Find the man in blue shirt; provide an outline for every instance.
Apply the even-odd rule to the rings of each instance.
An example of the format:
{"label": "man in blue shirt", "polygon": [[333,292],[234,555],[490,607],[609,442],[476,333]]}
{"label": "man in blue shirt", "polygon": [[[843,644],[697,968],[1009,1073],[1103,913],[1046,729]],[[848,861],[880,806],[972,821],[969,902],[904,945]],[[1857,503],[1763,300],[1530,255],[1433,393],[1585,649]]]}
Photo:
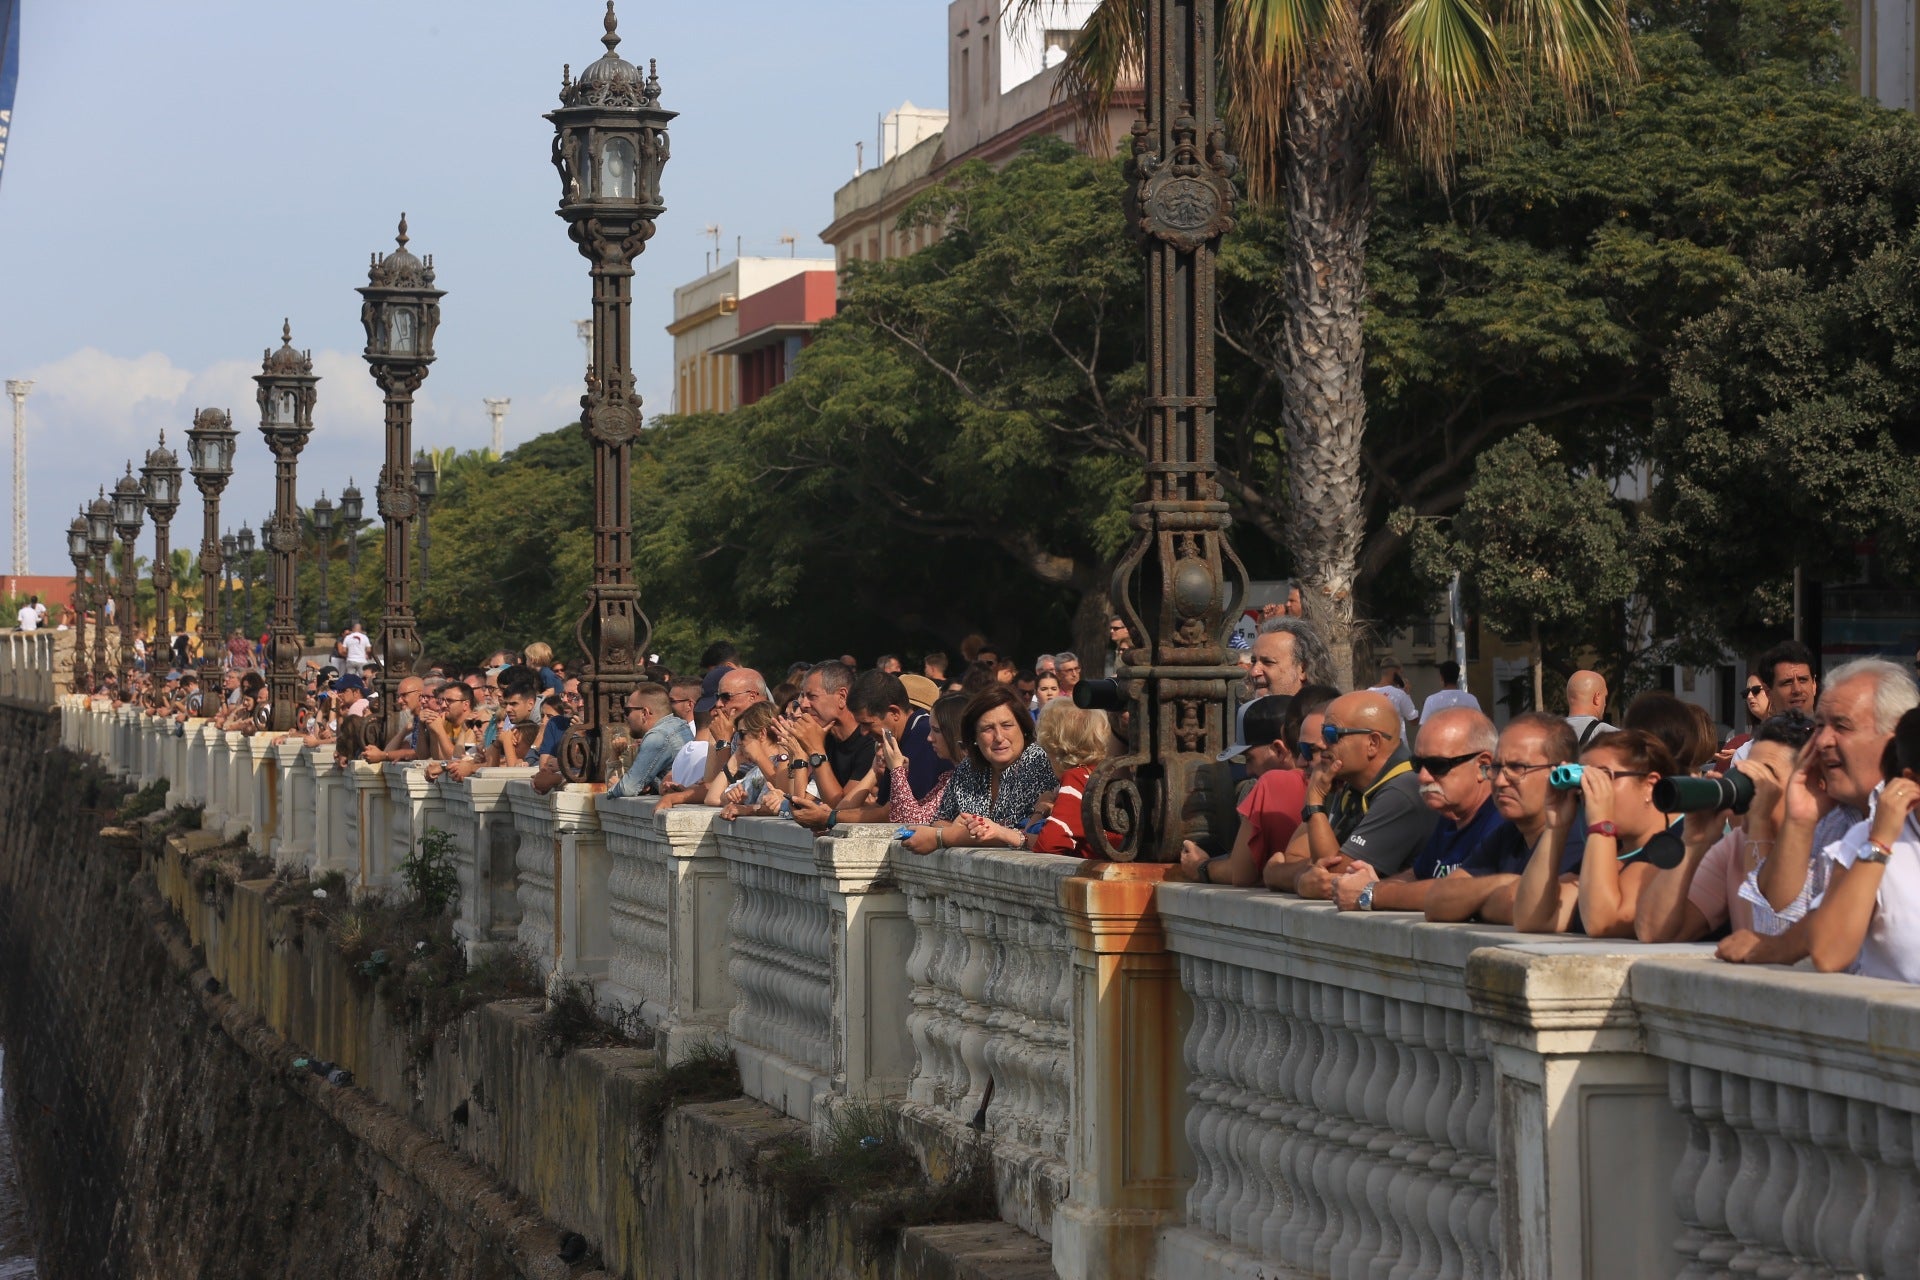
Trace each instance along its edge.
{"label": "man in blue shirt", "polygon": [[656,682],[642,682],[628,696],[625,705],[628,732],[639,744],[631,766],[605,793],[610,799],[657,792],[660,780],[668,771],[681,748],[692,739],[692,727],[686,719],[672,713],[671,695],[666,687]]}
{"label": "man in blue shirt", "polygon": [[[1572,762],[1578,753],[1576,733],[1564,718],[1534,711],[1514,717],[1498,738],[1498,748],[1489,765],[1494,803],[1505,820],[1478,849],[1468,854],[1445,879],[1435,882],[1426,900],[1427,919],[1454,922],[1477,918],[1492,923],[1512,923],[1514,892],[1533,848],[1546,831],[1551,793],[1546,776],[1554,765]],[[1585,842],[1584,817],[1575,812],[1560,867],[1561,880],[1577,883]]]}
{"label": "man in blue shirt", "polygon": [[1491,763],[1499,739],[1494,725],[1483,713],[1467,708],[1442,709],[1420,728],[1410,762],[1419,783],[1420,800],[1440,819],[1407,868],[1382,881],[1371,864],[1356,862],[1336,881],[1333,898],[1341,910],[1385,910],[1424,911],[1432,886],[1473,855],[1507,823],[1492,800]]}

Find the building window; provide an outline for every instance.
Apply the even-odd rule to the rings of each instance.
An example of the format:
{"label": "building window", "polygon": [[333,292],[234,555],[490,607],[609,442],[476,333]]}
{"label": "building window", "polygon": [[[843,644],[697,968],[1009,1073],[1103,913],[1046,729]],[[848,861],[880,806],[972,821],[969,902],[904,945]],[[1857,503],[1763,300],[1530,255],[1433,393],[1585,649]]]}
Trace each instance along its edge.
{"label": "building window", "polygon": [[960,72],[958,77],[960,89],[960,113],[965,116],[970,110],[971,70],[971,50],[963,46],[960,52]]}

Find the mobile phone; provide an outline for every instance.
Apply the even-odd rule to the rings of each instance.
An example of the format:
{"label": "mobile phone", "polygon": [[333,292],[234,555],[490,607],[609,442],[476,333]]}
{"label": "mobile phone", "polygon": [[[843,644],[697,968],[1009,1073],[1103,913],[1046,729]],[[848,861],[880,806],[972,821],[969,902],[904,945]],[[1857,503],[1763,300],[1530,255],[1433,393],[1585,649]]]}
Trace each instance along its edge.
{"label": "mobile phone", "polygon": [[894,840],[903,842],[908,840],[916,834],[912,827],[901,827],[894,833]]}

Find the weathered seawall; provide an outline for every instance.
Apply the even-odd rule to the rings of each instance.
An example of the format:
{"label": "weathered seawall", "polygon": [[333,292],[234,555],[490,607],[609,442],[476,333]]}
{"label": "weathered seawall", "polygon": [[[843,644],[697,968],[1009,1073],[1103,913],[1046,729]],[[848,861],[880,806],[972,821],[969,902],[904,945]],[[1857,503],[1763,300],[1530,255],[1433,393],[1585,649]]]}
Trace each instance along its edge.
{"label": "weathered seawall", "polygon": [[[113,824],[110,789],[97,769],[57,747],[57,721],[43,711],[0,705],[0,1030],[22,1173],[47,1279],[322,1276],[369,1280],[429,1277],[964,1276],[1047,1274],[1044,1249],[1003,1224],[912,1227],[876,1249],[851,1212],[792,1212],[764,1174],[770,1151],[791,1150],[803,1127],[745,1099],[678,1106],[650,1133],[641,1113],[659,1064],[648,1050],[575,1048],[556,1054],[537,1028],[539,1002],[505,1002],[467,1013],[424,1054],[311,920],[271,901],[270,883],[213,883],[197,875],[178,843],[164,850]],[[354,1072],[349,1088],[293,1067],[299,1056],[328,1059]]]}

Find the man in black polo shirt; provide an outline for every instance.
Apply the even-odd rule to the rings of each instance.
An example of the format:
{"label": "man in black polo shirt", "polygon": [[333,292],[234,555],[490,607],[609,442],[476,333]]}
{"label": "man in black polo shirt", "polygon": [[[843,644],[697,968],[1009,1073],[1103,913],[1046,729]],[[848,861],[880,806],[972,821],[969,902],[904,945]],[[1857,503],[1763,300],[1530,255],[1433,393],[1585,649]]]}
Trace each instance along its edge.
{"label": "man in black polo shirt", "polygon": [[1420,799],[1418,781],[1401,738],[1404,723],[1389,701],[1379,694],[1363,691],[1343,695],[1328,706],[1322,730],[1322,746],[1309,773],[1301,824],[1283,858],[1269,861],[1263,876],[1268,887],[1322,900],[1331,897],[1336,878],[1356,862],[1367,862],[1383,878],[1405,868],[1430,835],[1437,817]]}
{"label": "man in black polo shirt", "polygon": [[[828,660],[812,667],[802,685],[800,714],[787,723],[782,745],[793,756],[788,768],[791,785],[782,787],[790,797],[795,818],[813,829],[823,829],[848,784],[864,776],[871,767],[876,742],[862,730],[847,704],[853,673],[839,660]],[[811,781],[820,803],[810,803],[805,794]]]}

